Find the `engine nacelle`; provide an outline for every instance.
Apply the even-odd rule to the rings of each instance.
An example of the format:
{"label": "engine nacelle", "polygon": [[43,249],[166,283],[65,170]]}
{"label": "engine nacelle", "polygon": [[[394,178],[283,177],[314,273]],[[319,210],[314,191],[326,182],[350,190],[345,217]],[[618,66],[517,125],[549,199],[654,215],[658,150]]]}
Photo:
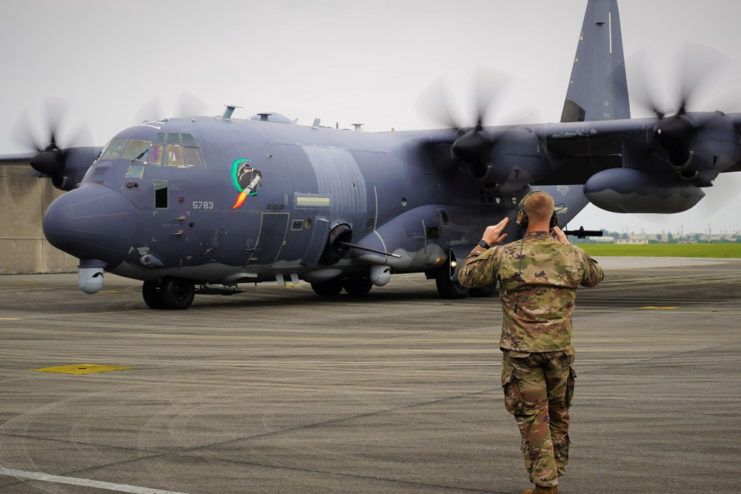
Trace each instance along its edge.
{"label": "engine nacelle", "polygon": [[584,185],[584,192],[588,199],[599,208],[612,212],[627,213],[675,213],[685,211],[691,208],[705,196],[704,192],[699,188],[682,180],[673,174],[654,174],[634,169],[622,168],[615,168],[602,171],[592,176]]}
{"label": "engine nacelle", "polygon": [[695,145],[692,151],[693,156],[688,168],[696,170],[705,181],[711,181],[721,172],[725,171],[736,163],[741,156],[741,149],[735,129],[731,120],[719,111],[707,116],[699,130],[696,138]]}
{"label": "engine nacelle", "polygon": [[57,177],[52,176],[53,185],[58,188],[67,191],[74,189],[79,185],[88,169],[97,158],[100,153],[101,149],[94,147],[78,147],[69,149],[66,156],[66,165],[61,176],[61,180]]}
{"label": "engine nacelle", "polygon": [[732,120],[721,111],[711,113],[684,113],[660,119],[653,129],[653,140],[658,146],[657,155],[668,162],[681,179],[699,184],[709,184],[722,172],[734,165],[741,157],[741,148]]}
{"label": "engine nacelle", "polygon": [[537,136],[530,128],[515,128],[506,131],[500,136],[495,136],[491,154],[485,170],[477,179],[486,184],[497,184],[500,191],[509,192],[519,190],[545,176],[552,169]]}

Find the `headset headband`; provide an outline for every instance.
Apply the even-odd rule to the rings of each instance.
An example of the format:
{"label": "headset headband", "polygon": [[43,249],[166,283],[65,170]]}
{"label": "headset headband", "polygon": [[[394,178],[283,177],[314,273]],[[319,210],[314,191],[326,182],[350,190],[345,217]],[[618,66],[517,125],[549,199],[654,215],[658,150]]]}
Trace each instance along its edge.
{"label": "headset headband", "polygon": [[[546,193],[542,191],[538,190],[532,190],[521,198],[518,208],[516,219],[516,224],[524,230],[526,230],[529,222],[529,219],[526,211],[525,210],[525,204],[528,198],[532,195],[539,192]],[[554,203],[554,207],[550,222],[550,227],[552,228],[558,225],[558,220],[557,215]]]}

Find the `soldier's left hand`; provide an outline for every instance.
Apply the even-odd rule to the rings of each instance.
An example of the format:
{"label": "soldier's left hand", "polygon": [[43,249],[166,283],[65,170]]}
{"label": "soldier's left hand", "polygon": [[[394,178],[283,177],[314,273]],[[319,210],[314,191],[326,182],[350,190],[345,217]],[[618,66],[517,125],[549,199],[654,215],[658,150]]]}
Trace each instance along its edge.
{"label": "soldier's left hand", "polygon": [[566,235],[560,228],[556,226],[552,229],[551,233],[553,237],[562,243],[567,244],[569,244],[569,241]]}

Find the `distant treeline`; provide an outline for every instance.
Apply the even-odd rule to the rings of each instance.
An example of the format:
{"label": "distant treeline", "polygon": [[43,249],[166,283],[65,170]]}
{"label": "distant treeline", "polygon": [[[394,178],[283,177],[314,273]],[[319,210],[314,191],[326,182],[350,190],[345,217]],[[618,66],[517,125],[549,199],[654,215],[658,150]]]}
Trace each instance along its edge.
{"label": "distant treeline", "polygon": [[[712,235],[697,233],[678,235],[670,233],[660,234],[633,234],[612,232],[603,229],[603,239],[610,236],[618,241],[639,238],[642,240],[647,239],[649,244],[666,244],[689,243],[741,243],[741,234],[732,234]],[[575,243],[600,243],[599,237],[594,240],[589,238],[581,239],[570,239]]]}
{"label": "distant treeline", "polygon": [[741,258],[741,243],[718,243],[672,243],[626,244],[613,244],[581,243],[581,247],[590,254],[596,256],[626,256],[649,257],[694,257],[717,258]]}

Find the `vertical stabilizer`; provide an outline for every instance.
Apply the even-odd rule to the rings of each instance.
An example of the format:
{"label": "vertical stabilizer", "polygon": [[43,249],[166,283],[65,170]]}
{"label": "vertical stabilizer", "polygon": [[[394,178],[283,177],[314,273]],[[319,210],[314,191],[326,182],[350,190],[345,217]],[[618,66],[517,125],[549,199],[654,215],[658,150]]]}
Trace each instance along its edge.
{"label": "vertical stabilizer", "polygon": [[587,121],[630,118],[627,84],[617,0],[589,0],[583,23],[562,115],[561,122]]}

